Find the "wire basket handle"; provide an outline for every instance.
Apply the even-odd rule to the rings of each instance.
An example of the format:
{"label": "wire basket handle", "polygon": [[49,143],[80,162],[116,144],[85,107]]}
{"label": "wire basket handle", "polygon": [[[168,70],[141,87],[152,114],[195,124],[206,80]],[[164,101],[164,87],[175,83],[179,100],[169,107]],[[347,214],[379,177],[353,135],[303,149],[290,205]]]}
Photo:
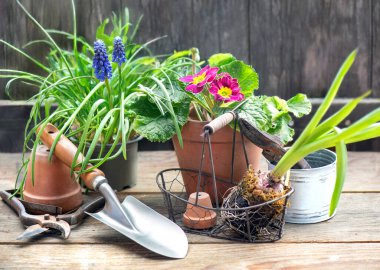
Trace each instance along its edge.
{"label": "wire basket handle", "polygon": [[207,132],[211,135],[215,133],[217,131],[221,129],[226,126],[235,119],[236,116],[235,113],[231,112],[227,112],[213,120],[211,122],[204,126],[203,130],[204,132],[209,131]]}

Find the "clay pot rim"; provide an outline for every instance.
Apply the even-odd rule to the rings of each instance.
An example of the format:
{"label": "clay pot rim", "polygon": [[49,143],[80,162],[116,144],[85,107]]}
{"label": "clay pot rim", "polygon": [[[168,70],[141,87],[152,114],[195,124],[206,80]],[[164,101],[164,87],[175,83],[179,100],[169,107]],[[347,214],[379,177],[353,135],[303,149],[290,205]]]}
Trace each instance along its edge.
{"label": "clay pot rim", "polygon": [[[198,120],[188,117],[187,122],[190,122],[194,124],[204,126],[210,123],[210,122],[215,119],[213,119],[210,121],[202,121]],[[233,128],[228,125],[224,127],[224,128],[226,127],[230,127],[233,131]],[[240,133],[239,130],[236,130],[237,133]],[[187,124],[186,122],[185,124]]]}
{"label": "clay pot rim", "polygon": [[188,212],[183,213],[182,219],[185,226],[191,229],[209,229],[215,227],[217,223],[217,218],[218,216],[216,212],[212,210],[206,210],[204,211],[209,213],[209,216],[205,217],[198,217],[190,216],[186,214]]}
{"label": "clay pot rim", "polygon": [[[73,197],[77,195],[78,193],[82,194],[80,185],[78,185],[77,188],[76,188],[71,191],[64,194],[58,195],[53,195],[55,196],[49,195],[40,195],[36,196],[33,192],[28,191],[24,191],[23,194],[23,196],[28,198],[31,199],[38,199],[38,201],[46,201],[48,202],[52,200],[53,199],[58,201],[59,200],[67,200],[67,197]],[[48,204],[50,203],[45,203]]]}
{"label": "clay pot rim", "polygon": [[30,158],[26,171],[25,186],[24,184],[23,195],[25,201],[30,202],[53,205],[61,207],[63,212],[71,211],[79,207],[83,201],[80,184],[75,179],[74,175],[70,175],[70,168],[61,161],[57,156],[53,155],[51,163],[48,159],[48,155],[52,152],[44,145],[39,145],[36,149],[35,156],[34,173],[35,183],[32,182],[32,161]]}
{"label": "clay pot rim", "polygon": [[[215,226],[217,221],[217,215],[216,211],[212,210],[208,210],[200,206],[208,205],[212,205],[210,195],[206,192],[194,192],[188,196],[188,201],[185,213],[183,213],[182,219],[185,226],[190,228],[199,229],[206,229],[211,228]],[[199,206],[195,206],[191,201],[196,201],[200,193],[204,194],[203,198],[199,199]],[[199,217],[202,216],[204,217]]]}
{"label": "clay pot rim", "polygon": [[[37,156],[37,154],[43,156],[48,156],[50,152],[50,148],[43,144],[41,144],[37,146],[36,151],[37,151],[36,154]],[[54,158],[55,158],[54,154],[53,157]]]}
{"label": "clay pot rim", "polygon": [[[127,144],[132,144],[142,140],[144,137],[140,135],[135,136],[133,139],[127,141],[126,144],[129,145]],[[110,148],[113,144],[114,143],[109,143],[105,145],[105,147],[109,147]],[[92,143],[86,142],[86,146],[90,146],[91,144]],[[118,146],[122,144],[122,142],[119,142],[115,145],[119,145]],[[96,146],[100,146],[102,144],[98,143],[97,142]]]}
{"label": "clay pot rim", "polygon": [[204,125],[209,123],[212,121],[202,121],[190,118],[190,117],[187,118],[188,122],[190,122],[198,124],[204,124]]}

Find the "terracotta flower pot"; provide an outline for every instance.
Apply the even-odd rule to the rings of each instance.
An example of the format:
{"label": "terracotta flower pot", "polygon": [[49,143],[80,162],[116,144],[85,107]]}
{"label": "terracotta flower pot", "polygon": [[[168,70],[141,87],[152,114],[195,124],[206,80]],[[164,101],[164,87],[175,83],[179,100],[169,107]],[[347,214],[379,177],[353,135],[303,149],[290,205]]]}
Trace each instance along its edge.
{"label": "terracotta flower pot", "polygon": [[[234,176],[231,182],[231,168],[232,160],[233,138],[234,131],[231,127],[226,126],[211,136],[212,150],[215,172],[217,178],[226,180],[227,182],[217,181],[218,197],[218,201],[221,202],[224,194],[229,188],[233,186],[241,180],[247,168],[244,152],[241,139],[240,133],[236,133],[235,157],[234,164]],[[174,147],[180,167],[183,168],[199,170],[201,158],[203,139],[201,136],[203,127],[208,123],[189,119],[182,130],[183,144],[183,148],[180,147],[177,136],[173,138]],[[249,162],[255,170],[259,169],[261,155],[262,149],[256,146],[245,138],[244,142],[248,157]],[[197,179],[194,179],[194,174],[182,172],[183,181],[188,195],[196,191]],[[215,204],[215,196],[212,181],[212,177],[202,177],[201,183],[201,187],[205,186],[203,191],[208,193]],[[203,168],[202,172],[212,175],[208,148],[206,143]]]}
{"label": "terracotta flower pot", "polygon": [[[183,215],[183,223],[186,227],[196,229],[206,229],[211,228],[215,226],[217,221],[217,215],[215,211],[203,208],[204,207],[211,208],[212,206],[211,200],[209,194],[203,192],[195,193],[190,194],[188,201],[186,211]],[[198,195],[198,202],[196,199]],[[198,206],[195,206],[196,202]],[[200,206],[204,206],[202,207],[198,207]]]}
{"label": "terracotta flower pot", "polygon": [[53,205],[61,208],[64,213],[77,208],[82,204],[83,200],[81,192],[81,188],[77,181],[72,177],[70,175],[70,168],[53,155],[51,162],[48,160],[49,150],[46,146],[41,145],[37,147],[35,162],[34,177],[34,186],[32,182],[32,178],[31,161],[29,162],[27,175],[23,194],[25,201],[36,203]]}

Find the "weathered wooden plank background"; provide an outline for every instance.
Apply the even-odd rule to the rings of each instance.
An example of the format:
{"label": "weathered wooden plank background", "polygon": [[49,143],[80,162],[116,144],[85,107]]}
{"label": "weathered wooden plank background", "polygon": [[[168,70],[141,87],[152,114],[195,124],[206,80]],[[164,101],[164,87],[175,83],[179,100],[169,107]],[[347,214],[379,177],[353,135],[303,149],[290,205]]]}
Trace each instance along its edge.
{"label": "weathered wooden plank background", "polygon": [[[380,1],[372,0],[107,0],[76,0],[78,34],[92,42],[95,38],[95,30],[99,23],[114,12],[121,12],[124,7],[129,7],[132,21],[136,21],[140,15],[144,15],[137,41],[143,42],[159,36],[167,35],[168,37],[152,45],[151,49],[157,53],[166,53],[195,46],[199,48],[203,59],[216,52],[230,52],[253,65],[260,74],[260,94],[277,95],[288,98],[298,92],[303,92],[314,98],[323,97],[341,62],[355,48],[360,48],[357,60],[342,86],[339,97],[355,97],[369,89],[374,89],[370,98],[380,98],[380,60]],[[20,48],[29,41],[42,38],[42,34],[26,16],[13,0],[0,0],[0,37]],[[72,32],[72,21],[71,4],[69,0],[56,1],[42,0],[20,0],[25,6],[45,28],[58,29]],[[9,49],[0,44],[0,67],[37,71],[34,65]],[[15,96],[21,99],[26,98],[34,92],[30,87],[20,84],[14,88]],[[31,46],[25,50],[41,60],[49,49],[43,46]],[[12,118],[7,119],[0,115],[0,129],[5,132],[2,127],[23,126]],[[350,150],[364,149],[369,150],[380,149],[380,142],[372,142],[362,147],[355,147]],[[8,99],[3,91],[6,81],[0,79],[0,99]],[[0,151],[14,151],[13,143],[17,147],[18,143],[13,141]],[[354,118],[370,108],[365,105]],[[302,129],[304,121],[296,124],[297,129]],[[57,41],[65,46],[64,41],[57,36]],[[380,103],[372,103],[371,109]],[[14,136],[7,133],[9,139]]]}
{"label": "weathered wooden plank background", "polygon": [[[373,0],[197,0],[82,0],[77,2],[77,17],[78,33],[92,42],[95,38],[95,30],[100,22],[111,15],[112,11],[119,12],[125,7],[129,7],[133,21],[142,13],[144,16],[138,37],[138,41],[146,41],[158,36],[169,35],[166,39],[154,44],[151,49],[158,53],[165,53],[195,46],[199,48],[204,59],[214,52],[223,51],[230,52],[252,64],[260,74],[261,84],[261,93],[273,94],[288,97],[301,90],[312,97],[323,97],[339,65],[348,53],[357,47],[360,51],[359,57],[343,86],[344,90],[340,94],[341,98],[356,96],[370,88],[374,88],[373,97],[380,96],[377,86],[380,82],[376,73],[380,68],[379,60],[380,55],[379,44],[380,2]],[[31,40],[43,37],[41,33],[25,15],[13,0],[1,0],[0,5],[0,37],[19,47]],[[22,2],[44,27],[72,31],[72,18],[70,1],[22,0]],[[14,68],[34,70],[33,64],[1,45],[0,56],[0,67]],[[32,46],[27,51],[39,58],[43,58],[49,48],[40,46]],[[25,87],[20,86],[18,96],[22,97]],[[2,90],[0,97],[6,98]],[[4,79],[0,86],[4,86]]]}

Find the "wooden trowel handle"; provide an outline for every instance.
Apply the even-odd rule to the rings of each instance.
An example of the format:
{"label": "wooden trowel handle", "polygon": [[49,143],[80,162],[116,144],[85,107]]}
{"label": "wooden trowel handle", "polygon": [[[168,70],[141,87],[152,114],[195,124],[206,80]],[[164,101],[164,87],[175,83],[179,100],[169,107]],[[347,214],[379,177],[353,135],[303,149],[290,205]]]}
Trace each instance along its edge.
{"label": "wooden trowel handle", "polygon": [[221,129],[226,126],[235,119],[235,114],[232,112],[227,112],[213,120],[211,122],[204,126],[203,131],[208,131],[210,135],[214,134],[217,131]]}
{"label": "wooden trowel handle", "polygon": [[[61,135],[59,140],[56,146],[54,151],[54,155],[59,159],[66,165],[70,167],[74,159],[77,149],[77,147],[67,138],[63,135]],[[53,125],[49,123],[45,127],[42,131],[40,139],[47,147],[51,148],[52,145],[59,132],[58,128]],[[104,173],[100,169],[95,169],[90,172],[84,173],[80,175],[81,178],[89,189],[94,189],[93,182],[97,176],[104,176]],[[84,158],[81,152],[77,159],[77,164],[80,164],[84,159]],[[80,169],[79,165],[74,168],[74,171],[79,171]],[[86,166],[86,170],[91,168],[93,166],[90,164]],[[40,129],[38,129],[37,134],[39,133]]]}

